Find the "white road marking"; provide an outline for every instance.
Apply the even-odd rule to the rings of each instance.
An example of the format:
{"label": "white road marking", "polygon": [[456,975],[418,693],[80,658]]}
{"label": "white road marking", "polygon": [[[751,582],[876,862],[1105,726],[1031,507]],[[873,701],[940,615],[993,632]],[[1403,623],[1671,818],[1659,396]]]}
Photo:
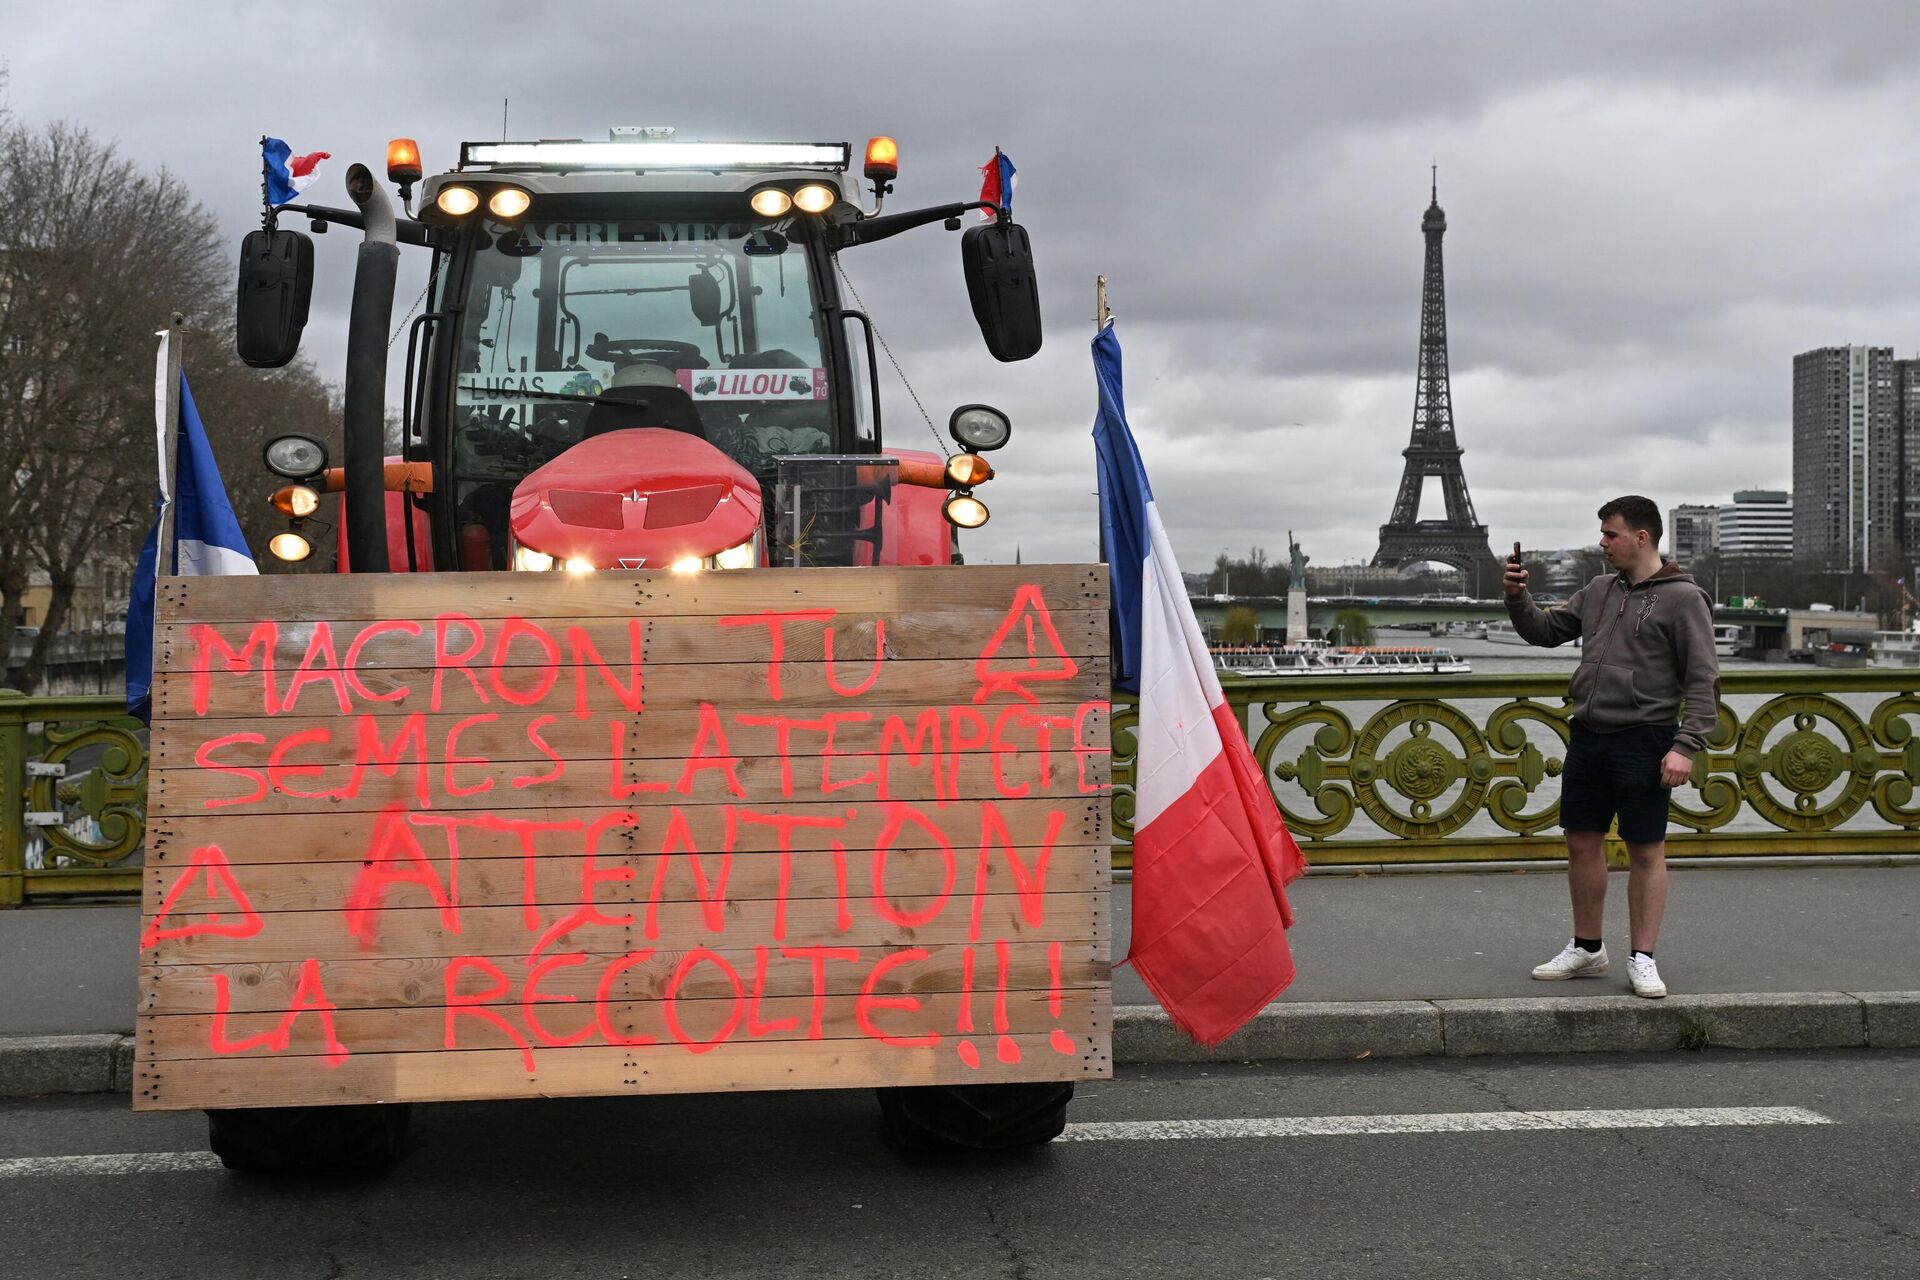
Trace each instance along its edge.
{"label": "white road marking", "polygon": [[207,1152],[155,1152],[74,1156],[59,1156],[0,1159],[0,1177],[89,1176],[189,1172],[216,1170],[223,1167],[219,1157]]}
{"label": "white road marking", "polygon": [[1833,1124],[1828,1116],[1800,1107],[1737,1107],[1610,1110],[1515,1111],[1422,1114],[1284,1117],[1252,1119],[1129,1121],[1069,1124],[1062,1141],[1099,1141],[1262,1138],[1559,1130],[1587,1130]]}
{"label": "white road marking", "polygon": [[[1797,1107],[1740,1107],[1618,1110],[1517,1111],[1455,1113],[1101,1122],[1069,1125],[1060,1141],[1083,1141],[1217,1139],[1424,1134],[1509,1131],[1586,1130],[1833,1124],[1833,1120],[1815,1111]],[[213,1171],[223,1168],[219,1158],[208,1152],[158,1152],[0,1159],[0,1177],[99,1176]]]}

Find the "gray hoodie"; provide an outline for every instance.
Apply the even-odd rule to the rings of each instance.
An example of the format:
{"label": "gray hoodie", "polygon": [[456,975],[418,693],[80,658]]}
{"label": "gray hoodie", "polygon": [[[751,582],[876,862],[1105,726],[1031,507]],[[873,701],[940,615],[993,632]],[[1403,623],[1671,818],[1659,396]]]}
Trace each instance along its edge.
{"label": "gray hoodie", "polygon": [[1673,749],[1691,758],[1703,747],[1717,716],[1720,685],[1709,596],[1684,572],[1670,561],[1645,580],[1630,584],[1625,573],[1610,573],[1595,577],[1561,606],[1541,610],[1526,592],[1505,602],[1516,632],[1530,644],[1549,648],[1583,636],[1582,658],[1569,686],[1572,715],[1595,732],[1614,732],[1640,725],[1681,723]]}

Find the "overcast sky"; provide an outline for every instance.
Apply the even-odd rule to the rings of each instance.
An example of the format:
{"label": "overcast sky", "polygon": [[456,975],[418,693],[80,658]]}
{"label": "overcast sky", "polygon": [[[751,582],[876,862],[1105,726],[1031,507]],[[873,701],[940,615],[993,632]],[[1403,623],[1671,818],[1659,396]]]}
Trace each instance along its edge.
{"label": "overcast sky", "polygon": [[[454,165],[460,140],[499,137],[505,96],[511,137],[603,137],[609,124],[673,124],[684,138],[900,139],[903,172],[893,209],[972,197],[995,144],[1020,166],[1015,212],[1034,240],[1048,328],[1044,350],[1025,364],[998,365],[981,345],[960,281],[958,238],[935,227],[848,254],[847,268],[937,425],[962,401],[1000,404],[1016,426],[988,495],[996,518],[967,544],[976,559],[1079,560],[1095,556],[1090,360],[1094,275],[1108,275],[1126,356],[1128,406],[1167,526],[1189,571],[1257,544],[1282,559],[1289,527],[1318,565],[1368,558],[1391,507],[1412,416],[1428,163],[1440,165],[1455,411],[1470,490],[1496,547],[1585,544],[1600,500],[1636,490],[1661,502],[1725,501],[1733,488],[1790,486],[1790,357],[1810,347],[1854,342],[1920,349],[1920,7],[1907,3],[1395,4],[1022,3],[793,5],[217,3],[150,3],[16,9],[1,44],[13,112],[30,122],[66,118],[183,177],[237,240],[258,218],[258,135],[333,153],[315,195],[339,205],[348,161],[379,166],[390,135],[417,137],[430,171]],[[319,284],[305,353],[339,379],[355,233],[320,238]],[[932,444],[891,369],[884,370],[888,441]],[[423,255],[409,255],[395,317],[424,284]]]}

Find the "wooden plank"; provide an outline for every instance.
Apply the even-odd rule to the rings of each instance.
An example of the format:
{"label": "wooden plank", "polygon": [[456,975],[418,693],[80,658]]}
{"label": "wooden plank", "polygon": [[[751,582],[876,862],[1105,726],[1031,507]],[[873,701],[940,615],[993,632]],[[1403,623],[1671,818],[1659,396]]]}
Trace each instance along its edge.
{"label": "wooden plank", "polygon": [[[287,757],[299,763],[351,764],[365,754],[442,764],[451,754],[497,761],[542,761],[550,758],[540,745],[568,760],[607,759],[614,750],[613,723],[623,725],[618,742],[626,758],[682,758],[701,730],[702,713],[695,709],[662,707],[637,713],[613,712],[578,718],[572,715],[504,709],[493,719],[463,726],[450,753],[448,734],[467,717],[454,713],[359,714],[349,719],[308,719],[284,725],[257,717],[173,721],[153,737],[149,767],[156,769],[193,767],[202,743],[251,733],[257,738],[227,742],[216,750],[219,763],[261,768],[288,734],[311,729],[327,730],[327,737],[305,740]],[[997,706],[984,710],[965,704],[931,704],[940,750],[963,755],[993,751],[996,737],[1004,745],[1036,745],[1042,729],[1052,750],[1108,749],[1111,731],[1110,706],[1103,700],[1079,704],[1051,702],[1036,706]],[[830,728],[835,753],[873,753],[883,746],[902,752],[910,742],[933,743],[935,729],[923,729],[917,715],[905,715],[890,727],[888,713],[873,714],[857,706],[826,717],[740,709],[719,716],[729,749],[741,756],[778,754],[783,729],[790,754],[807,755],[823,749]]]}
{"label": "wooden plank", "polygon": [[1003,1060],[994,1036],[978,1035],[977,1067],[960,1057],[957,1036],[927,1048],[906,1049],[867,1040],[821,1042],[801,1048],[786,1042],[729,1044],[723,1053],[696,1055],[677,1045],[624,1048],[593,1046],[540,1050],[531,1074],[517,1049],[352,1055],[335,1068],[309,1057],[228,1058],[175,1064],[135,1062],[132,1106],[138,1111],[259,1106],[299,1106],[398,1100],[449,1101],[504,1098],[870,1087],[879,1082],[904,1086],[1111,1078],[1110,1021],[1069,1032],[1071,1054],[1056,1052],[1047,1034],[1008,1036],[1017,1061]]}
{"label": "wooden plank", "polygon": [[410,770],[395,776],[338,765],[299,766],[275,788],[269,775],[253,769],[158,769],[149,771],[148,810],[155,815],[180,815],[233,806],[260,813],[322,815],[420,805],[433,794],[434,771],[466,793],[442,802],[447,809],[492,811],[579,807],[599,800],[623,808],[739,800],[776,806],[786,799],[930,803],[939,801],[1042,797],[1075,799],[1109,789],[1109,754],[1085,753],[1077,765],[1070,752],[954,756],[943,775],[892,756],[837,754],[830,760],[791,761],[776,757],[747,757],[723,769],[713,758],[697,761],[660,758],[601,762],[599,767],[516,762],[443,765],[436,771]]}
{"label": "wooden plank", "polygon": [[541,618],[728,615],[792,609],[899,614],[932,607],[1006,606],[1023,586],[1039,585],[1048,609],[1106,609],[1109,596],[1105,566],[1077,564],[777,569],[681,576],[665,572],[608,571],[585,575],[511,573],[341,575],[315,591],[311,575],[277,575],[223,579],[162,577],[159,584],[155,621],[163,625],[194,621],[250,623],[260,619],[301,621],[328,618],[428,618],[447,612],[480,618],[537,617]]}
{"label": "wooden plank", "polygon": [[[766,663],[772,656],[773,631],[768,624],[723,623],[713,616],[522,617],[511,631],[503,633],[503,618],[444,624],[417,613],[400,618],[357,618],[343,614],[320,620],[277,622],[270,652],[274,668],[284,680],[310,656],[332,655],[339,662],[316,662],[316,666],[345,665],[351,652],[353,669],[432,668],[443,654],[464,654],[477,649],[476,666],[542,665],[557,658],[574,660],[581,641],[611,667],[624,673],[632,664]],[[864,667],[883,651],[887,660],[975,659],[1007,613],[1004,606],[931,610],[889,615],[867,611],[837,614],[830,620],[796,619],[780,625],[781,651],[788,662],[834,661]],[[221,660],[217,648],[210,657],[200,629],[209,626],[228,648],[238,653],[250,638],[254,620],[245,622],[177,623],[156,627],[155,672],[188,673]],[[1108,646],[1105,605],[1049,611],[1062,652],[1077,657],[1105,654]]]}
{"label": "wooden plank", "polygon": [[[862,1021],[897,1039],[954,1034],[964,1011],[968,1026],[995,1033],[1044,1035],[1056,1027],[1091,1026],[1096,1006],[1107,1000],[1105,991],[1008,990],[1002,1003],[993,989],[887,997],[869,1002],[849,994],[824,996],[817,1004],[812,994],[754,999],[747,995],[670,1001],[542,1002],[533,1007],[534,1030],[525,1007],[493,1006],[480,1015],[463,1007],[341,1010],[329,1015],[336,1042],[354,1054],[491,1050],[532,1046],[536,1059],[567,1042],[616,1045],[642,1039],[663,1045],[699,1044],[720,1039],[729,1044],[785,1042],[797,1050],[816,1043],[871,1038]],[[136,1045],[144,1062],[214,1060],[224,1056],[212,1048],[216,1019],[210,1015],[174,1015],[142,1018]],[[218,1021],[222,1044],[231,1045],[274,1033],[284,1018],[277,1012],[226,1016]],[[309,1013],[293,1019],[284,1056],[323,1056],[329,1049],[323,1020]]]}
{"label": "wooden plank", "polygon": [[[876,858],[870,851],[728,854],[721,852],[655,854],[613,849],[593,857],[510,858],[430,857],[388,867],[413,876],[428,869],[435,883],[379,878],[382,909],[430,908],[442,891],[462,909],[494,906],[599,904],[608,908],[658,901],[681,902],[717,895],[729,901],[793,898],[874,897],[882,889],[897,902],[921,901],[941,892],[943,882],[955,891],[974,892],[981,858],[971,846],[945,856],[930,850],[891,851],[885,859],[883,883],[876,884]],[[340,911],[369,872],[358,862],[250,866],[233,874],[252,908],[263,915],[296,911]],[[1087,892],[1108,887],[1110,877],[1105,847],[992,850],[986,860],[986,893],[1017,893],[1030,875],[1051,892]],[[145,868],[145,902],[152,913],[185,876],[203,874],[179,862]]]}
{"label": "wooden plank", "polygon": [[[215,671],[206,676],[204,701],[195,693],[203,678],[177,672],[157,675],[152,686],[155,732],[171,722],[254,716],[290,722],[287,731],[306,727],[306,722],[337,715],[418,711],[462,715],[509,712],[528,706],[556,715],[631,711],[635,697],[628,671],[604,672],[592,664],[563,663],[553,667],[392,668],[356,671],[350,682],[343,667],[318,668],[294,690],[292,679],[275,674],[273,707],[267,707],[268,683],[260,668],[245,672]],[[878,664],[767,663],[647,665],[638,696],[649,709],[694,708],[706,702],[726,711],[770,715],[921,707],[955,698],[969,699],[980,686],[978,664],[970,659],[884,661]],[[1070,703],[1107,700],[1111,682],[1107,657],[1075,658],[1072,676],[1031,682],[1035,702]],[[1012,661],[992,664],[991,670],[1021,670]],[[1001,706],[1017,701],[1011,694],[999,693]],[[337,688],[326,675],[341,673]]]}
{"label": "wooden plank", "polygon": [[[475,816],[452,813],[412,813],[408,823],[430,857],[449,854],[448,830],[455,831],[462,858],[550,857],[584,853],[584,833],[599,823],[624,827],[631,817],[630,848],[663,849],[669,824],[677,815],[696,848],[722,848],[731,828],[736,853],[773,852],[779,848],[780,835],[773,825],[743,819],[743,814],[777,812],[745,804],[644,806],[627,809],[600,804],[572,807],[558,806],[523,815],[524,825],[484,824]],[[380,816],[366,811],[330,814],[327,823],[289,822],[282,816],[226,810],[150,817],[146,832],[147,866],[185,864],[195,848],[216,843],[232,864],[362,861],[371,847]],[[1015,847],[1037,847],[1062,813],[1057,840],[1067,845],[1107,848],[1110,836],[1110,802],[1105,795],[1070,799],[1003,799],[992,802]],[[776,811],[797,820],[787,836],[791,850],[825,850],[835,842],[871,852],[890,813],[885,804],[828,802],[780,804]],[[888,842],[898,849],[937,847],[943,841],[957,850],[977,848],[982,829],[981,804],[916,807],[918,819],[897,827]],[[814,825],[826,821],[844,822],[839,828]]]}
{"label": "wooden plank", "polygon": [[[952,900],[925,924],[902,924],[883,915],[879,899],[804,899],[784,903],[784,933],[776,933],[777,902],[727,902],[719,929],[709,928],[705,903],[661,903],[655,915],[656,937],[648,937],[644,910],[633,912],[631,925],[582,924],[547,950],[624,953],[665,939],[669,945],[740,945],[772,940],[794,946],[930,945],[984,939],[1031,940],[1041,939],[1102,940],[1108,937],[1109,909],[1105,892],[1053,892],[1031,898],[1020,895],[987,895],[979,898],[981,923],[976,933],[971,923],[973,896],[957,887]],[[574,914],[570,907],[484,907],[459,910],[457,933],[438,909],[381,910],[369,918],[364,939],[350,934],[344,913],[299,911],[278,914],[255,934],[244,937],[202,932],[189,936],[157,939],[142,956],[156,964],[246,963],[314,958],[488,955],[526,953],[546,931]],[[904,902],[886,909],[915,918],[931,909],[931,904]],[[1027,911],[1037,909],[1039,924],[1028,923]]]}
{"label": "wooden plank", "polygon": [[[888,947],[856,948],[858,958],[826,964],[816,977],[810,960],[782,955],[777,947],[715,950],[737,974],[764,977],[763,995],[784,997],[812,993],[817,982],[828,995],[857,993],[880,961],[907,950],[925,950],[925,959],[890,965],[874,989],[882,994],[951,992],[963,989],[966,944],[952,943],[920,948]],[[226,976],[228,1008],[233,1013],[276,1013],[290,1008],[305,962],[279,961],[220,965],[140,965],[137,1010],[142,1015],[198,1014],[216,1008],[214,977]],[[319,960],[318,973],[328,1000],[340,1009],[397,1007],[432,1008],[444,1005],[448,962],[442,957]],[[1049,947],[1060,946],[1060,986],[1070,989],[1109,985],[1111,968],[1104,942],[1009,942],[1008,985],[1011,990],[1046,989],[1052,981]],[[619,969],[607,994],[611,1000],[658,999],[689,952],[662,948],[643,961]],[[584,1001],[596,999],[600,982],[618,954],[588,954],[586,962],[545,971],[538,984],[542,993]],[[485,957],[506,981],[505,991],[490,1003],[516,1004],[536,962],[524,954]],[[686,975],[680,992],[690,1000],[728,995],[732,987],[715,967],[701,964]],[[486,969],[467,966],[454,975],[457,992],[475,998],[499,984]],[[997,970],[989,949],[975,948],[975,986]],[[758,951],[767,951],[764,968]]]}

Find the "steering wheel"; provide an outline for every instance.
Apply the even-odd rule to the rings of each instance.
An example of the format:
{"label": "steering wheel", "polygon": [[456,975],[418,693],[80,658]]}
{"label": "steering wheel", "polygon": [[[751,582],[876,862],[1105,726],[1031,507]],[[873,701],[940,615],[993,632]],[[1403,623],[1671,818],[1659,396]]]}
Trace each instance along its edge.
{"label": "steering wheel", "polygon": [[589,358],[609,362],[636,359],[648,353],[664,352],[689,362],[698,362],[690,367],[705,368],[707,363],[700,347],[696,343],[654,338],[608,339],[605,335],[597,333],[594,340],[586,346],[585,353]]}

